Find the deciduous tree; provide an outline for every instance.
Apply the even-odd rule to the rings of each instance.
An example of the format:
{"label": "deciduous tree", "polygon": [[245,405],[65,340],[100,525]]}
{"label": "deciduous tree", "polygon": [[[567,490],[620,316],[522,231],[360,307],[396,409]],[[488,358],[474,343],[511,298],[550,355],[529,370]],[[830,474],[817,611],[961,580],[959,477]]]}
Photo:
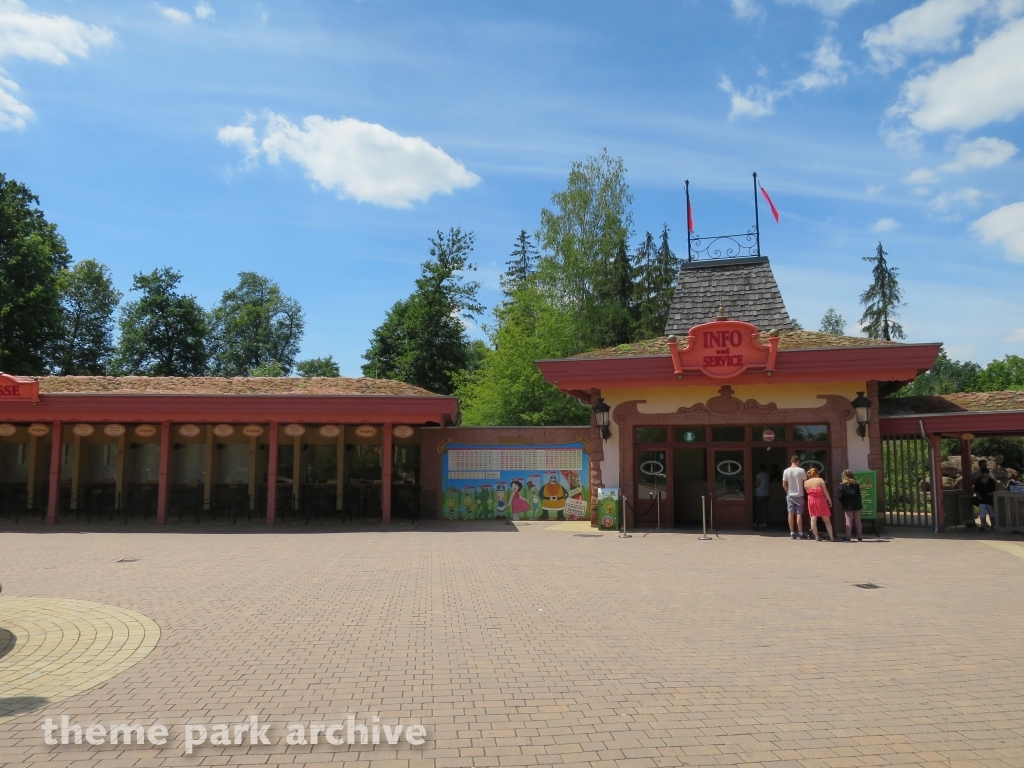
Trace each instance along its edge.
{"label": "deciduous tree", "polygon": [[298,375],[305,378],[318,377],[322,377],[333,378],[340,377],[340,368],[338,364],[331,355],[325,357],[313,358],[297,362],[295,367]]}
{"label": "deciduous tree", "polygon": [[841,336],[845,335],[846,321],[834,308],[830,307],[821,319],[820,331],[824,333]]}
{"label": "deciduous tree", "polygon": [[52,346],[51,365],[54,371],[66,375],[100,375],[107,371],[114,349],[113,339],[114,313],[123,295],[113,285],[109,268],[90,258],[76,263],[60,274],[58,282],[61,298],[62,318],[61,333]]}

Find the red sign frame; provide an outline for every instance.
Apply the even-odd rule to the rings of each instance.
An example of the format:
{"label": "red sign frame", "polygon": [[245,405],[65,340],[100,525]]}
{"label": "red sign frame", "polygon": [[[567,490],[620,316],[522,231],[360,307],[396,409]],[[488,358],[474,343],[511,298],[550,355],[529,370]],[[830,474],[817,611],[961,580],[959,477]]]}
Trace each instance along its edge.
{"label": "red sign frame", "polygon": [[718,317],[714,321],[695,326],[688,332],[686,347],[680,348],[678,338],[670,336],[668,342],[675,372],[680,378],[686,373],[701,373],[713,379],[731,379],[752,369],[763,369],[770,374],[774,371],[779,343],[778,335],[770,335],[766,346],[759,341],[760,331],[751,323]]}
{"label": "red sign frame", "polygon": [[0,372],[0,404],[7,402],[39,402],[39,383],[37,379],[17,377]]}

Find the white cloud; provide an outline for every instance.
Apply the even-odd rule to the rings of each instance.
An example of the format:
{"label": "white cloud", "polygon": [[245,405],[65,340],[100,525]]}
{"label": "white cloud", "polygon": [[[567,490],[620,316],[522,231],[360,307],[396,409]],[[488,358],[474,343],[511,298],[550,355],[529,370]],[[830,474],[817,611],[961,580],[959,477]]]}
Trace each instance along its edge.
{"label": "white cloud", "polygon": [[786,83],[780,89],[773,89],[757,84],[749,86],[742,91],[735,87],[730,78],[724,75],[720,77],[719,88],[729,94],[731,105],[729,120],[742,116],[759,117],[773,114],[776,101],[797,91],[820,90],[829,86],[845,82],[847,78],[844,68],[848,63],[841,58],[841,46],[830,37],[825,37],[811,57],[812,67],[808,72]]}
{"label": "white cloud", "polygon": [[207,2],[199,2],[195,7],[194,11],[196,18],[201,19],[209,18],[215,15],[215,9]]}
{"label": "white cloud", "polygon": [[941,214],[953,213],[952,219],[958,219],[960,214],[954,209],[966,206],[974,207],[983,195],[978,189],[968,187],[953,192],[945,191],[933,198],[929,205],[934,212]]}
{"label": "white cloud", "polygon": [[904,183],[915,185],[924,185],[936,183],[939,179],[938,174],[927,168],[918,168],[903,178]]}
{"label": "white cloud", "polygon": [[882,218],[876,222],[873,228],[874,232],[878,233],[889,232],[898,228],[899,226],[898,222],[893,218]]}
{"label": "white cloud", "polygon": [[217,134],[221,143],[238,145],[245,154],[247,164],[254,165],[262,153],[271,164],[278,164],[284,158],[294,161],[304,169],[308,178],[339,196],[389,207],[406,208],[437,193],[451,193],[456,189],[474,186],[480,178],[439,148],[418,137],[405,137],[379,125],[348,118],[330,120],[318,115],[304,117],[301,128],[282,116],[267,111],[262,140],[258,140],[250,118],[239,125],[222,128]]}
{"label": "white cloud", "polygon": [[962,172],[971,168],[991,168],[1003,164],[1017,154],[1018,148],[1011,142],[996,138],[988,137],[981,137],[972,141],[964,142],[955,145],[955,160],[940,166],[940,170],[951,172]]}
{"label": "white cloud", "polygon": [[889,110],[891,116],[906,115],[915,128],[925,131],[957,130],[968,131],[996,121],[1010,121],[1024,111],[1024,18],[1010,23],[977,45],[973,53],[904,83],[900,102]]}
{"label": "white cloud", "polygon": [[[43,62],[60,66],[66,64],[71,56],[87,58],[92,49],[112,45],[115,34],[106,28],[81,23],[66,16],[32,13],[21,0],[0,0],[0,59],[14,57]],[[20,92],[19,85],[5,77],[0,69],[0,130],[23,129],[34,116],[33,110],[13,95]]]}
{"label": "white cloud", "polygon": [[968,17],[990,5],[990,0],[927,0],[920,5],[902,12],[885,23],[864,32],[862,44],[868,51],[877,66],[885,71],[904,65],[906,54],[954,50],[960,46],[959,38]]}
{"label": "white cloud", "polygon": [[758,117],[774,114],[774,102],[786,93],[772,90],[760,85],[748,86],[746,90],[742,92],[735,88],[729,77],[723,75],[719,82],[719,88],[729,94],[731,105],[730,120],[743,116]]}
{"label": "white cloud", "polygon": [[1024,201],[1004,206],[989,213],[972,223],[970,229],[977,234],[983,243],[990,244],[998,243],[1003,247],[1009,260],[1016,262],[1024,262]]}
{"label": "white cloud", "polygon": [[754,0],[730,0],[735,14],[738,18],[752,20],[764,18],[765,14],[764,8]]}
{"label": "white cloud", "polygon": [[826,15],[839,15],[859,0],[776,0],[782,4],[797,5],[803,5],[811,7]]}
{"label": "white cloud", "polygon": [[1024,327],[1016,330],[1005,336],[1003,340],[1010,343],[1020,343],[1024,342]]}
{"label": "white cloud", "polygon": [[163,16],[174,23],[181,24],[188,24],[192,22],[192,18],[190,14],[174,7],[166,7],[157,5],[157,11]]}

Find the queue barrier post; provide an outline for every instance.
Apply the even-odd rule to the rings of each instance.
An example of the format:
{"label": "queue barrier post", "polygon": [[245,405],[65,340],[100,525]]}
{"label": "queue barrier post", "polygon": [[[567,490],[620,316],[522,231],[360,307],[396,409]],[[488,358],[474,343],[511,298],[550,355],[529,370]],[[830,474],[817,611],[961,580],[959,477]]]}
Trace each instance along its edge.
{"label": "queue barrier post", "polygon": [[702,515],[703,533],[699,540],[711,540],[711,537],[707,533],[707,497],[702,495]]}

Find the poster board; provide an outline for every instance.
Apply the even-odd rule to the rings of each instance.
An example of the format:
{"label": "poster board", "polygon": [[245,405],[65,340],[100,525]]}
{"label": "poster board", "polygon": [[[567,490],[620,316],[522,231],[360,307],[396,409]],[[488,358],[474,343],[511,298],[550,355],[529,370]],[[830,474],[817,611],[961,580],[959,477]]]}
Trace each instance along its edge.
{"label": "poster board", "polygon": [[589,520],[589,458],[581,442],[553,445],[526,446],[450,444],[442,457],[442,494],[441,519],[452,520],[511,518],[515,520]]}
{"label": "poster board", "polygon": [[861,520],[878,520],[877,473],[875,470],[866,470],[864,471],[855,471],[853,474],[860,485],[861,489],[862,509],[861,514]]}

